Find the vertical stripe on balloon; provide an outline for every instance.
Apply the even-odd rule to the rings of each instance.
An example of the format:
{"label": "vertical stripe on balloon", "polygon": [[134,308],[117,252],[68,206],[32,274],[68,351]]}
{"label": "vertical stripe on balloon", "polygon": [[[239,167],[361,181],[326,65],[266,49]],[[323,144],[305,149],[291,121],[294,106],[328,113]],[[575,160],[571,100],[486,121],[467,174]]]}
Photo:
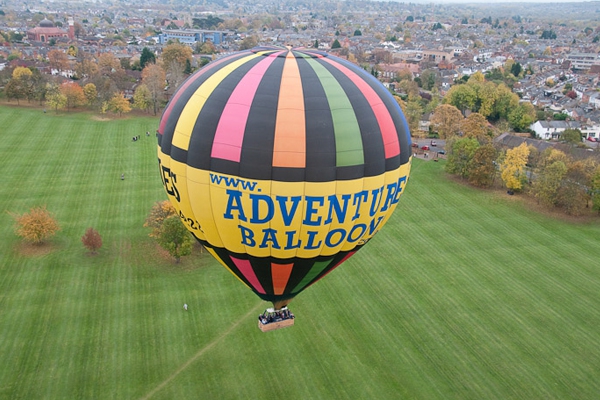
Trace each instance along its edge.
{"label": "vertical stripe on balloon", "polygon": [[223,266],[233,275],[241,282],[245,285],[248,286],[246,282],[239,277],[229,266],[213,248],[209,246],[204,246],[205,249]]}
{"label": "vertical stripe on balloon", "polygon": [[191,86],[197,82],[208,72],[214,69],[224,62],[228,61],[232,58],[236,57],[237,55],[225,57],[219,60],[212,62],[204,67],[196,73],[192,75],[178,88],[176,92],[170,100],[162,115],[159,127],[159,133],[164,133],[165,126],[175,105],[178,103],[180,97],[185,93],[186,89]]}
{"label": "vertical stripe on balloon", "polygon": [[271,273],[273,286],[273,290],[275,295],[282,295],[286,287],[292,271],[294,263],[284,264],[271,263]]}
{"label": "vertical stripe on balloon", "polygon": [[339,63],[334,63],[331,59],[323,58],[323,60],[343,72],[359,89],[363,94],[369,103],[377,119],[382,136],[385,149],[385,158],[388,159],[398,155],[400,151],[397,132],[392,118],[387,108],[381,98],[367,82],[350,69]]}
{"label": "vertical stripe on balloon", "polygon": [[215,134],[211,157],[240,162],[241,151],[246,123],[257,88],[263,77],[265,72],[276,57],[265,57],[262,61],[256,64],[239,82],[233,91],[221,115]]}
{"label": "vertical stripe on balloon", "polygon": [[277,109],[276,126],[275,130],[273,156],[273,167],[279,167],[304,168],[306,164],[305,115],[304,96],[302,88],[302,80],[299,71],[297,61],[293,53],[289,51],[286,56],[280,86],[280,94]]}
{"label": "vertical stripe on balloon", "polygon": [[232,256],[230,256],[231,259],[242,274],[248,282],[249,282],[253,289],[262,294],[266,294],[265,290],[260,283],[255,273],[249,260],[245,260],[236,258]]}
{"label": "vertical stripe on balloon", "polygon": [[327,259],[329,260],[315,262],[311,268],[301,281],[292,291],[292,293],[297,293],[304,289],[307,285],[315,279],[330,263],[333,259]]}
{"label": "vertical stripe on balloon", "polygon": [[184,150],[188,150],[190,137],[199,114],[210,96],[221,81],[231,73],[235,69],[258,56],[252,55],[234,61],[224,66],[205,81],[191,97],[183,109],[176,126],[172,144],[177,147]]}
{"label": "vertical stripe on balloon", "polygon": [[337,167],[360,165],[364,164],[364,157],[362,139],[360,130],[354,110],[348,98],[340,84],[325,67],[315,60],[307,57],[306,59],[313,68],[320,80],[329,104],[334,127],[334,134],[336,149],[336,163]]}
{"label": "vertical stripe on balloon", "polygon": [[356,253],[357,250],[356,250],[348,252],[340,261],[339,261],[333,266],[326,271],[325,274],[321,275],[317,280],[311,283],[311,285],[315,283],[319,280],[323,278],[348,259],[349,258]]}

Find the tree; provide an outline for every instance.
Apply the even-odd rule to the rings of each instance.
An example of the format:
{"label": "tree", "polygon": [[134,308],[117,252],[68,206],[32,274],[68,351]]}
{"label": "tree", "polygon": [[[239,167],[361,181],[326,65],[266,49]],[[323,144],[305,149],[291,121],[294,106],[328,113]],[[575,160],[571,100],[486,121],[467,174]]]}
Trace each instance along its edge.
{"label": "tree", "polygon": [[508,115],[511,110],[513,110],[519,106],[519,99],[518,95],[512,92],[510,88],[503,84],[499,84],[496,89],[497,90],[496,97],[491,114],[490,113],[489,117],[497,120],[502,119],[508,119]]}
{"label": "tree", "polygon": [[13,215],[15,222],[15,233],[20,237],[34,244],[39,245],[57,233],[60,229],[59,225],[52,214],[44,207],[32,207],[29,212],[21,215]]}
{"label": "tree", "polygon": [[174,257],[177,263],[179,263],[181,257],[191,254],[192,246],[192,239],[189,232],[182,222],[179,216],[170,216],[164,220],[160,228],[157,240],[160,246],[169,252],[170,255]]}
{"label": "tree", "polygon": [[536,119],[536,112],[534,107],[531,103],[527,102],[518,103],[518,105],[510,110],[507,116],[508,121],[513,129],[518,132],[523,132],[527,130],[530,126]]}
{"label": "tree", "polygon": [[46,102],[47,106],[53,109],[57,112],[59,109],[63,109],[66,105],[67,101],[66,97],[60,91],[58,85],[48,83],[46,86]]}
{"label": "tree", "polygon": [[469,174],[468,180],[472,185],[480,187],[489,187],[493,184],[496,173],[496,166],[495,161],[497,157],[497,152],[492,144],[486,144],[476,149],[468,166]]}
{"label": "tree", "polygon": [[422,88],[426,90],[431,90],[435,87],[437,79],[437,75],[436,72],[430,69],[425,69],[421,74],[421,76]]}
{"label": "tree", "polygon": [[477,139],[481,144],[485,143],[489,139],[488,132],[488,122],[486,118],[482,115],[478,113],[471,113],[469,116],[461,121],[461,130],[465,137],[472,137]]}
{"label": "tree", "polygon": [[133,107],[148,112],[149,108],[152,103],[152,95],[148,87],[144,84],[140,84],[135,90],[133,97],[134,102],[133,103]]}
{"label": "tree", "polygon": [[459,138],[455,137],[446,143],[446,147],[449,149],[447,163],[444,169],[449,173],[458,175],[464,179],[469,177],[469,167],[476,151],[480,145],[476,139],[472,138]]}
{"label": "tree", "polygon": [[75,71],[77,75],[80,79],[85,78],[91,77],[97,75],[99,72],[98,64],[90,58],[84,57],[81,61],[77,63],[75,67]]}
{"label": "tree", "polygon": [[122,113],[127,113],[131,111],[131,106],[129,100],[125,98],[124,93],[117,93],[108,101],[108,109],[113,112],[119,114],[119,116],[122,116]]}
{"label": "tree", "polygon": [[444,102],[455,107],[460,110],[464,113],[467,110],[471,110],[474,106],[477,99],[477,95],[475,91],[471,85],[463,84],[453,85],[448,91],[444,98]]}
{"label": "tree", "polygon": [[163,49],[161,57],[164,65],[166,68],[166,72],[168,72],[170,66],[174,64],[178,64],[184,67],[186,60],[191,60],[192,56],[192,50],[189,46],[182,44],[178,43],[174,43],[168,45]]}
{"label": "tree", "polygon": [[582,132],[578,129],[568,128],[563,131],[560,136],[561,140],[565,141],[565,142],[573,144],[577,144],[582,142]]}
{"label": "tree", "polygon": [[33,73],[29,68],[23,67],[16,67],[13,71],[11,79],[6,83],[5,91],[7,98],[12,99],[16,99],[18,105],[20,99],[29,98],[31,94],[32,90],[32,77]]}
{"label": "tree", "polygon": [[520,63],[516,62],[514,63],[513,63],[510,69],[510,71],[515,77],[519,77],[523,70],[523,69]]}
{"label": "tree", "polygon": [[331,46],[331,49],[335,49],[340,48],[342,47],[339,41],[337,40],[339,39],[335,39]]}
{"label": "tree", "polygon": [[155,64],[150,64],[146,66],[142,72],[142,83],[147,87],[150,92],[151,96],[154,113],[155,116],[158,110],[159,102],[164,96],[164,91],[166,78],[165,71],[159,66]]}
{"label": "tree", "polygon": [[591,173],[597,166],[594,160],[590,159],[573,161],[567,165],[567,169],[557,193],[557,204],[564,209],[568,215],[582,215],[589,204],[591,197],[591,189],[593,177]]}
{"label": "tree", "polygon": [[32,76],[33,75],[32,71],[28,68],[19,66],[14,69],[12,73],[12,78],[21,80]]}
{"label": "tree", "polygon": [[539,203],[549,207],[557,206],[558,190],[567,171],[567,167],[563,161],[558,160],[551,163],[543,169],[538,169],[535,180],[532,186],[532,193]]}
{"label": "tree", "polygon": [[600,164],[593,172],[591,180],[590,190],[591,194],[591,199],[593,203],[592,208],[600,214]]}
{"label": "tree", "polygon": [[98,93],[97,92],[96,86],[92,83],[87,83],[83,88],[83,92],[86,99],[87,104],[91,106],[94,105],[97,100]]}
{"label": "tree", "polygon": [[240,50],[243,50],[250,49],[257,46],[258,44],[258,39],[253,35],[249,35],[244,38],[240,44]]}
{"label": "tree", "polygon": [[500,165],[501,177],[506,186],[510,192],[519,191],[523,188],[524,184],[527,180],[527,177],[525,171],[525,167],[528,159],[529,149],[524,142],[520,146],[507,150],[504,162]]}
{"label": "tree", "polygon": [[577,97],[577,93],[573,90],[569,90],[564,94],[568,97],[572,99],[576,99]]}
{"label": "tree", "polygon": [[156,63],[156,59],[155,55],[149,48],[145,47],[144,47],[141,54],[140,59],[140,67],[143,71],[143,69],[148,63]]}
{"label": "tree", "polygon": [[77,39],[81,38],[80,37],[85,35],[85,33],[86,33],[84,28],[80,23],[76,22],[74,24],[74,34]]}
{"label": "tree", "polygon": [[495,83],[491,82],[477,82],[468,84],[472,86],[476,94],[476,100],[472,110],[477,112],[486,118],[490,116],[494,108],[494,105],[498,98],[499,90],[498,92],[498,87]]}
{"label": "tree", "polygon": [[165,219],[172,216],[176,216],[176,210],[172,204],[167,200],[163,201],[157,201],[152,207],[148,216],[145,221],[143,226],[151,228],[149,236],[157,238],[159,235],[162,224]]}
{"label": "tree", "polygon": [[405,114],[409,128],[410,132],[417,132],[419,125],[420,118],[423,114],[423,109],[420,103],[416,97],[409,96],[408,102],[406,103],[406,107]]}
{"label": "tree", "polygon": [[97,66],[100,74],[104,76],[113,76],[120,73],[124,72],[120,62],[118,58],[112,53],[102,53],[98,58]]}
{"label": "tree", "polygon": [[67,54],[63,51],[54,49],[49,51],[47,55],[50,67],[55,70],[60,71],[64,71],[69,69],[69,60]]}
{"label": "tree", "polygon": [[13,99],[17,99],[17,104],[19,104],[20,99],[24,98],[24,94],[22,91],[18,81],[14,79],[10,79],[6,84],[4,88],[4,93],[9,101]]}
{"label": "tree", "polygon": [[460,130],[461,124],[463,117],[460,111],[456,107],[449,104],[442,104],[435,109],[430,120],[432,128],[434,131],[438,132],[440,138],[448,138],[457,134]]}
{"label": "tree", "polygon": [[187,61],[183,64],[176,60],[171,60],[168,65],[164,65],[166,73],[166,77],[168,84],[169,92],[172,93],[175,89],[179,87],[181,83],[185,80],[186,76],[185,71]]}
{"label": "tree", "polygon": [[102,239],[99,233],[91,227],[86,230],[84,235],[82,236],[81,240],[85,248],[87,248],[92,254],[96,254],[99,249],[101,248],[102,244]]}
{"label": "tree", "polygon": [[555,32],[551,30],[544,30],[540,37],[540,39],[556,39],[556,37],[557,37]]}
{"label": "tree", "polygon": [[207,40],[198,47],[198,53],[203,54],[214,54],[218,52],[217,49],[213,43],[209,40]]}
{"label": "tree", "polygon": [[74,82],[65,82],[61,84],[59,89],[61,94],[65,97],[66,101],[65,105],[66,105],[67,110],[77,107],[86,103],[86,98],[83,90],[80,85]]}
{"label": "tree", "polygon": [[70,45],[67,51],[67,54],[73,57],[77,57],[78,53],[78,48],[76,46],[72,45]]}

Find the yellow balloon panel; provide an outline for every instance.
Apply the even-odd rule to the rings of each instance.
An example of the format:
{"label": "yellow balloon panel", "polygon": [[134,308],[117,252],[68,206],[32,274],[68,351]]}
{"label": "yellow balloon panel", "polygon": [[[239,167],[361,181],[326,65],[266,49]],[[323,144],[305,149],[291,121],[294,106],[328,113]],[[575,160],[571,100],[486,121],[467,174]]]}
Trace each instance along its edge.
{"label": "yellow balloon panel", "polygon": [[266,180],[246,180],[232,175],[218,174],[189,167],[181,170],[183,176],[176,175],[182,166],[171,160],[172,181],[180,194],[179,209],[188,229],[195,233],[189,220],[199,225],[198,230],[208,243],[216,247],[225,248],[230,252],[247,254],[258,257],[274,257],[284,259],[295,257],[309,258],[334,255],[342,251],[348,251],[366,242],[381,228],[395,208],[408,176],[409,164],[379,176],[344,181],[326,182],[282,182]]}

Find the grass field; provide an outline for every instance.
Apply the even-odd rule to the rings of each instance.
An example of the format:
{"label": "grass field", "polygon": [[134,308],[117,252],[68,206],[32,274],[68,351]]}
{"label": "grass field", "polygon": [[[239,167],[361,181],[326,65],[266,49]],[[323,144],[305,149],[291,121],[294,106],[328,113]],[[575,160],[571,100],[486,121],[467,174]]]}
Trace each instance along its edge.
{"label": "grass field", "polygon": [[[155,138],[144,135],[157,129],[158,118],[143,117],[104,121],[84,113],[60,114],[0,106],[0,154],[2,177],[0,199],[0,399],[492,399],[600,399],[600,224],[596,221],[581,223],[558,221],[530,211],[519,199],[465,187],[445,178],[442,162],[415,160],[410,182],[394,216],[378,236],[345,264],[296,298],[290,309],[297,315],[295,327],[263,334],[256,328],[256,316],[267,306],[206,254],[196,254],[177,265],[158,251],[142,224],[153,202],[165,199],[157,168]],[[21,213],[42,204],[55,214],[63,230],[41,249],[24,246],[13,233],[11,213]],[[97,256],[89,256],[79,240],[88,226],[99,230],[105,243]],[[137,143],[130,139],[136,134],[143,135]],[[189,312],[181,310],[184,302],[189,303]]]}

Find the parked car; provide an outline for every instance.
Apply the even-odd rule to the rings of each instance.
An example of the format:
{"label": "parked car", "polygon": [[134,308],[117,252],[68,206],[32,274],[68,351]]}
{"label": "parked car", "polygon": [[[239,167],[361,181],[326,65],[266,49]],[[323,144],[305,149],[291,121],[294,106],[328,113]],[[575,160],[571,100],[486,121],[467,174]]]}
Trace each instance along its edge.
{"label": "parked car", "polygon": [[437,153],[441,155],[445,155],[446,153],[446,151],[444,150],[438,150]]}
{"label": "parked car", "polygon": [[423,150],[430,150],[430,147],[428,145],[424,145],[420,148]]}
{"label": "parked car", "polygon": [[418,148],[419,147],[418,143],[414,142],[410,145],[413,147]]}
{"label": "parked car", "polygon": [[432,140],[430,143],[431,146],[433,147],[437,146],[437,142]]}
{"label": "parked car", "polygon": [[588,137],[587,140],[592,142],[596,142],[598,140],[594,137]]}

